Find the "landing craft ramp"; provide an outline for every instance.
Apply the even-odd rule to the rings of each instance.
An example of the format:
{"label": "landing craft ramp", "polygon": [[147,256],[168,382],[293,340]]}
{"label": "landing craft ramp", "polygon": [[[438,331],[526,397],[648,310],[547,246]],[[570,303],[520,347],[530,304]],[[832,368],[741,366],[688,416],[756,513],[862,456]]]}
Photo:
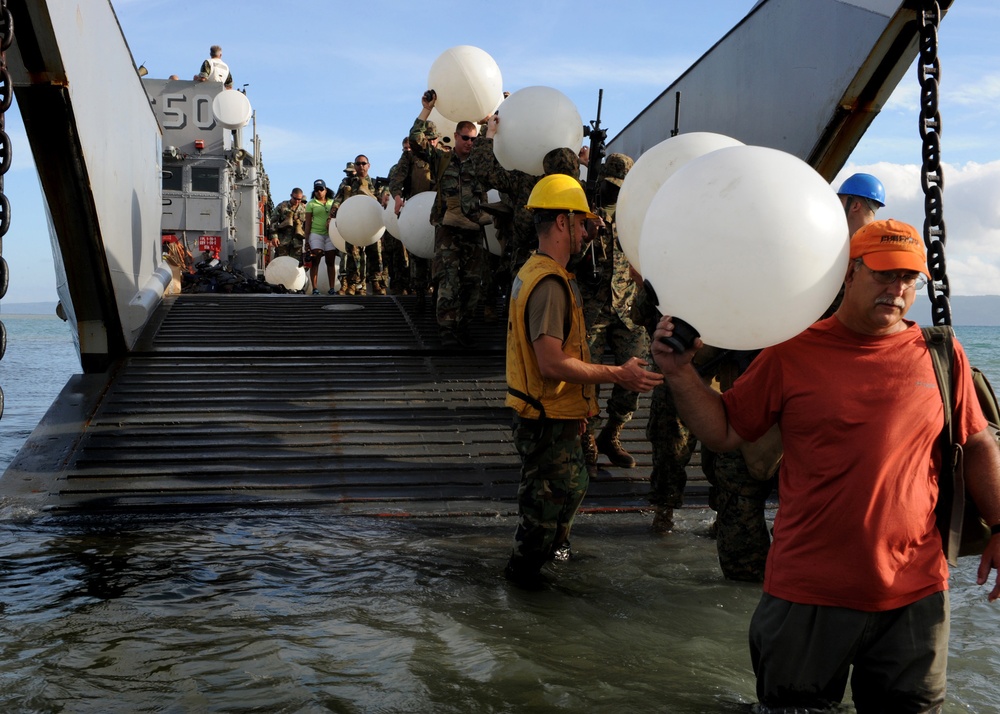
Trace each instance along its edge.
{"label": "landing craft ramp", "polygon": [[[476,350],[442,349],[430,308],[417,317],[415,297],[320,297],[296,295],[221,295],[208,293],[167,298],[130,356],[109,374],[74,376],[0,481],[7,503],[56,514],[324,506],[342,514],[376,514],[388,516],[514,514],[520,462],[510,441],[510,412],[504,405],[504,322],[478,324]],[[609,467],[605,460],[587,495],[585,511],[645,509],[651,453],[644,434],[646,398],[641,410],[623,437],[640,465],[630,470]],[[698,470],[691,469],[690,502],[704,505],[707,486]]]}

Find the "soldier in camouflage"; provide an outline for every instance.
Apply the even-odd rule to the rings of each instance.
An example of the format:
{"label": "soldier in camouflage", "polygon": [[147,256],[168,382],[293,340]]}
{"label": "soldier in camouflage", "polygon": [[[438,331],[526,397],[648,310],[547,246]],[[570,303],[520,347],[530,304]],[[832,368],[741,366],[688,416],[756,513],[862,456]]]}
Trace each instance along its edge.
{"label": "soldier in camouflage", "polygon": [[[720,568],[727,579],[738,581],[763,582],[766,559],[770,545],[770,536],[765,517],[766,501],[777,486],[777,468],[780,455],[780,441],[767,441],[766,437],[756,444],[745,445],[745,450],[766,444],[770,452],[762,464],[757,458],[749,466],[743,450],[717,453],[702,447],[702,469],[710,483],[709,504],[716,512],[715,530]],[[758,351],[723,350],[707,346],[698,351],[697,362],[702,364],[699,371],[705,379],[716,378],[720,391],[726,391],[749,366]]]}
{"label": "soldier in camouflage", "polygon": [[[408,135],[403,141],[403,151],[398,163],[390,173],[389,190],[395,203],[395,211],[398,216],[406,200],[413,196],[423,192],[434,190],[435,186],[429,161],[415,155],[411,149]],[[423,297],[427,294],[430,284],[430,267],[429,260],[407,253],[409,269],[406,281],[406,287],[409,293],[421,297],[417,304],[418,310],[422,313],[425,304]],[[426,121],[424,136],[430,147],[438,148],[439,135],[433,122]],[[397,274],[393,273],[394,282]]]}
{"label": "soldier in camouflage", "polygon": [[474,171],[469,156],[477,137],[476,125],[470,121],[460,122],[456,128],[454,149],[449,152],[433,146],[426,136],[428,118],[438,98],[432,89],[422,96],[422,109],[409,132],[410,146],[414,156],[429,163],[436,183],[437,198],[431,212],[431,219],[435,226],[435,251],[432,267],[432,278],[436,285],[436,315],[443,346],[474,347],[471,325],[481,297],[481,286],[484,267],[484,237],[482,226],[490,220],[480,207],[484,201],[486,189]]}
{"label": "soldier in camouflage", "polygon": [[[646,436],[651,445],[652,467],[650,482],[649,502],[654,508],[652,531],[659,533],[669,533],[673,528],[673,511],[683,505],[683,496],[687,481],[686,468],[690,461],[697,442],[694,436],[679,418],[670,390],[664,383],[654,389],[651,396],[646,431]],[[641,283],[636,282],[634,311],[649,336],[653,335],[661,314],[650,301]]]}
{"label": "soldier in camouflage", "polygon": [[[367,281],[371,280],[375,294],[386,294],[386,286],[382,263],[381,242],[377,241],[373,245],[362,249],[358,246],[347,243],[345,273],[341,279],[342,283],[338,294],[344,295],[365,294]],[[358,155],[353,163],[356,171],[354,176],[348,175],[342,182],[334,198],[331,219],[335,218],[337,210],[346,199],[359,194],[371,195],[384,206],[389,195],[387,189],[377,189],[369,174],[369,161],[365,155]]]}
{"label": "soldier in camouflage", "polygon": [[[594,210],[604,223],[578,265],[570,267],[576,272],[583,296],[591,360],[600,364],[607,349],[612,351],[616,364],[622,364],[634,357],[647,357],[650,347],[648,333],[631,318],[635,294],[635,284],[630,274],[629,263],[622,250],[618,239],[615,212],[618,195],[624,178],[635,162],[625,154],[615,153],[608,156],[601,169],[599,185],[599,206]],[[599,419],[589,419],[587,432],[583,437],[583,446],[589,467],[596,468],[597,452],[605,454],[613,465],[624,468],[634,468],[635,461],[622,445],[620,439],[623,426],[629,421],[638,405],[638,394],[615,385],[606,405],[607,422],[596,437]]]}
{"label": "soldier in camouflage", "polygon": [[271,229],[270,242],[275,251],[275,257],[290,256],[302,262],[302,248],[307,236],[304,230],[306,215],[304,193],[301,188],[296,187],[292,191],[289,199],[278,204],[273,211],[270,218],[270,225]]}

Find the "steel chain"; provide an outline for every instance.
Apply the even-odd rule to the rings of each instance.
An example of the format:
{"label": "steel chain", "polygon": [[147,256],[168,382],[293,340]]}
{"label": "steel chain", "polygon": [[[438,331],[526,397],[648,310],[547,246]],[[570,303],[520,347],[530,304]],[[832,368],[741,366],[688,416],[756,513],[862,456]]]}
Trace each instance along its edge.
{"label": "steel chain", "polygon": [[[11,77],[6,62],[6,52],[14,40],[14,27],[13,18],[5,0],[0,0],[0,301],[5,296],[9,282],[8,264],[3,256],[3,239],[8,230],[10,222],[10,203],[4,192],[4,177],[10,167],[12,152],[9,137],[5,130],[5,113],[10,107],[13,100],[13,87]],[[4,357],[7,341],[6,326],[0,319],[0,359]],[[2,418],[4,407],[4,393],[0,386],[0,418]]]}
{"label": "steel chain", "polygon": [[940,65],[938,57],[938,28],[942,17],[938,0],[924,0],[921,18],[918,70],[920,89],[920,107],[919,130],[922,141],[921,185],[925,196],[924,211],[923,237],[927,249],[928,267],[931,279],[928,283],[932,323],[936,325],[950,325],[952,321],[949,297],[950,291],[945,258],[946,230],[943,214],[944,175],[941,165],[941,119],[938,106],[939,100]]}

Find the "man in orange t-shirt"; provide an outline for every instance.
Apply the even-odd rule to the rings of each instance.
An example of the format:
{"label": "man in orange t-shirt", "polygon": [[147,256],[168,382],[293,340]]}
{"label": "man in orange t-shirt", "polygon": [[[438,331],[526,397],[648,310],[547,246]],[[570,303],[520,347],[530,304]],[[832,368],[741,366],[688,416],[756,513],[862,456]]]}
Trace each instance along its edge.
{"label": "man in orange t-shirt", "polygon": [[[694,348],[678,355],[658,339],[674,332],[670,316],[660,320],[653,351],[685,423],[711,450],[728,451],[759,438],[775,423],[780,425],[784,450],[779,479],[779,507],[765,573],[764,592],[750,625],[751,656],[757,679],[757,696],[766,707],[827,708],[842,701],[849,675],[857,711],[937,711],[944,701],[949,623],[947,567],[935,518],[943,409],[931,358],[918,325],[904,318],[928,272],[922,238],[912,226],[891,219],[869,223],[852,236],[843,302],[833,316],[817,323],[793,339],[764,350],[732,388],[721,396],[705,387],[691,365]],[[954,439],[964,447],[967,487],[994,533],[981,559],[978,582],[984,584],[991,569],[1000,567],[1000,457],[976,398],[966,356],[956,341]],[[1000,597],[1000,577],[988,599]]]}

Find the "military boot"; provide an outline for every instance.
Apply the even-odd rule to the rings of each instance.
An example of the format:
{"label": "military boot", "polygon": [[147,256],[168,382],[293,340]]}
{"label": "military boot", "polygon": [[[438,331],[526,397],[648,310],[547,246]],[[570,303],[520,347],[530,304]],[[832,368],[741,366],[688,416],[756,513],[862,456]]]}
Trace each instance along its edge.
{"label": "military boot", "polygon": [[609,421],[594,441],[599,452],[607,456],[613,465],[623,468],[635,468],[635,460],[622,446],[620,439],[621,431],[624,425],[621,421]]}
{"label": "military boot", "polygon": [[651,530],[655,533],[663,534],[671,532],[674,526],[673,513],[673,508],[666,506],[657,506],[654,513],[654,517],[651,526]]}

